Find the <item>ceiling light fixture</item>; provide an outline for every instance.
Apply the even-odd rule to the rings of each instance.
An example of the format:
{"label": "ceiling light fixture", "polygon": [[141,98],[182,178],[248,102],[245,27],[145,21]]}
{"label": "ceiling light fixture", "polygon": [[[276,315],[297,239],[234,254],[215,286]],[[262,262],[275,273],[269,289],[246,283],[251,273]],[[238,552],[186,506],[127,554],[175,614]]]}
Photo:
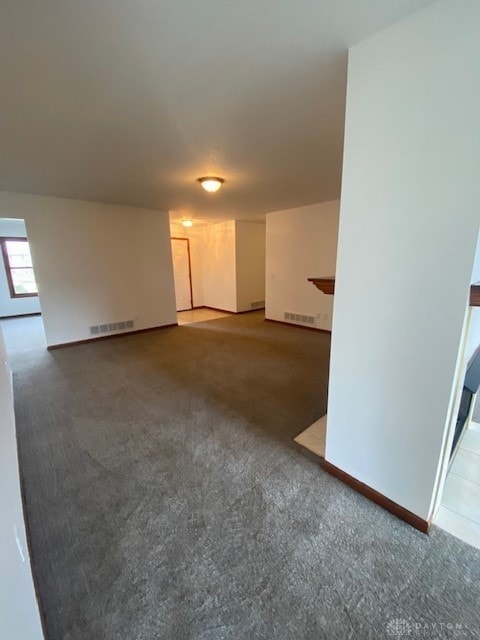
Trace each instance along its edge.
{"label": "ceiling light fixture", "polygon": [[185,228],[189,228],[192,227],[193,223],[194,222],[190,219],[184,219],[182,220],[182,224]]}
{"label": "ceiling light fixture", "polygon": [[223,178],[217,177],[213,177],[210,176],[206,177],[202,177],[197,180],[201,185],[204,190],[211,193],[217,192],[221,187],[224,182],[225,182]]}

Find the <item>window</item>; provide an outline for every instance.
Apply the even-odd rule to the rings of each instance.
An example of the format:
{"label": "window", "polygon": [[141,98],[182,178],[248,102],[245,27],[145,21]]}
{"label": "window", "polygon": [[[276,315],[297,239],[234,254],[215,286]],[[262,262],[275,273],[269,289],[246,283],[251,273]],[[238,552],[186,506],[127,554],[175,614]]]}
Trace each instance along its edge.
{"label": "window", "polygon": [[12,298],[37,296],[38,294],[33,268],[28,240],[25,238],[1,238],[0,240],[10,294]]}

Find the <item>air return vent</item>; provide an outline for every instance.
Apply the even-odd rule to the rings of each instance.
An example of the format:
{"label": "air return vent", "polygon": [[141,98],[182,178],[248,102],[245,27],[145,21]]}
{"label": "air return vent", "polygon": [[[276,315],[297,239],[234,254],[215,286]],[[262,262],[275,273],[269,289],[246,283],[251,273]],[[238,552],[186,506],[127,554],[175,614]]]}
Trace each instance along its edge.
{"label": "air return vent", "polygon": [[252,309],[256,309],[265,308],[265,301],[263,300],[264,301],[259,301],[251,302],[251,307]]}
{"label": "air return vent", "polygon": [[301,314],[290,312],[284,312],[284,319],[287,321],[305,325],[310,326],[316,326],[316,320],[315,316]]}
{"label": "air return vent", "polygon": [[127,320],[125,321],[121,321],[108,323],[104,323],[99,325],[89,326],[90,336],[98,336],[98,335],[114,333],[124,331],[127,329],[134,329],[134,320]]}

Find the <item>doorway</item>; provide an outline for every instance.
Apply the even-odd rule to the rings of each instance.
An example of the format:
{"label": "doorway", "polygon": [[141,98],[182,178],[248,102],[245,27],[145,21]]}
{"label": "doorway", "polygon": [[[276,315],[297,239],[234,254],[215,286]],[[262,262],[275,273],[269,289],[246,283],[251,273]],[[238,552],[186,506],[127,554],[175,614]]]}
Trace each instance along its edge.
{"label": "doorway", "polygon": [[172,237],[171,239],[174,280],[176,303],[176,308],[177,312],[188,310],[193,308],[191,273],[190,247],[188,238],[182,238]]}
{"label": "doorway", "polygon": [[40,304],[29,242],[27,236],[25,221],[21,219],[0,218],[0,313],[1,329],[4,335],[5,342],[10,356],[37,348],[44,348],[46,344]]}
{"label": "doorway", "polygon": [[478,347],[467,365],[453,437],[448,470],[439,506],[434,517],[434,523],[450,533],[475,547],[480,548],[480,397],[477,393],[480,387],[480,347]]}

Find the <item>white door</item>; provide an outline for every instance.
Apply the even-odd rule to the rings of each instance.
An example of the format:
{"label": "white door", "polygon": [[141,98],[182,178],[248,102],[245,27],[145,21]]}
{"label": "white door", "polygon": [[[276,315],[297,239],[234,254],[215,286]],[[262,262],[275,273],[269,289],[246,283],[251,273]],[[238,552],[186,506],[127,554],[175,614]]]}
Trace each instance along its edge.
{"label": "white door", "polygon": [[181,239],[171,238],[174,278],[177,311],[187,310],[192,308],[192,298],[191,289],[190,268],[189,245],[188,239]]}

